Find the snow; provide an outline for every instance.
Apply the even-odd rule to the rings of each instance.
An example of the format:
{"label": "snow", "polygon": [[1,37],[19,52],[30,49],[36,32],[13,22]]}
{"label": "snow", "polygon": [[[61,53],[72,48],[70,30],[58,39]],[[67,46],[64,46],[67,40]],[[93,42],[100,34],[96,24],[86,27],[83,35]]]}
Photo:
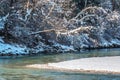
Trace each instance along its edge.
{"label": "snow", "polygon": [[109,42],[103,38],[102,39],[102,44],[101,42],[100,46],[110,47],[108,46],[116,45],[120,45],[120,41],[117,39],[113,39]]}
{"label": "snow", "polygon": [[73,46],[62,45],[62,44],[57,43],[53,46],[57,46],[62,48],[64,52],[65,51],[75,51],[75,48],[74,50]]}
{"label": "snow", "polygon": [[112,38],[111,43],[114,44],[120,45],[120,41],[117,39],[113,39]]}
{"label": "snow", "polygon": [[28,54],[28,52],[26,48],[27,47],[23,47],[13,44],[15,45],[11,44],[8,44],[4,43],[4,42],[0,37],[0,54],[10,54],[8,53],[15,54]]}
{"label": "snow", "polygon": [[102,37],[100,37],[102,41],[100,45],[101,46],[106,46],[104,47],[110,46],[110,43]]}
{"label": "snow", "polygon": [[43,66],[40,64],[31,65],[27,65],[27,67],[34,68],[45,69],[43,68],[50,69],[61,70],[80,71],[80,72],[83,71],[96,72],[111,73],[120,73],[120,56],[115,56],[111,57],[99,57],[85,58],[73,60],[60,62],[56,63],[49,63]]}
{"label": "snow", "polygon": [[2,21],[0,21],[0,29],[3,29],[4,27],[4,22]]}
{"label": "snow", "polygon": [[74,50],[73,46],[69,46],[61,45],[61,47],[67,51],[73,50],[74,52]]}

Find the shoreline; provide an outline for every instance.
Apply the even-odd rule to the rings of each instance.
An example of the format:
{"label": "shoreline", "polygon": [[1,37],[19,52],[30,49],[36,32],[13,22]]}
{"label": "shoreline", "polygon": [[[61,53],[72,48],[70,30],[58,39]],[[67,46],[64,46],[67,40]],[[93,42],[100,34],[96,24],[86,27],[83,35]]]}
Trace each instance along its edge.
{"label": "shoreline", "polygon": [[[4,57],[2,58],[7,57],[16,57],[27,56],[40,55],[42,54],[43,56],[44,53],[48,55],[48,54],[52,54],[65,53],[71,53],[75,52],[76,53],[80,53],[84,51],[87,52],[85,51],[98,50],[102,50],[106,49],[104,50],[115,49],[119,49],[120,47],[120,46],[118,47],[107,47],[93,48],[84,48],[79,51],[75,50],[63,51],[65,50],[61,51],[57,51],[59,52],[53,51],[55,52],[49,51],[50,52],[46,51],[42,51],[35,53],[36,52],[30,53],[29,54],[30,50],[29,52],[30,49],[25,49],[24,48],[23,53],[19,53],[17,52],[21,52],[19,51],[16,52],[18,53],[13,53],[12,51],[10,52],[4,53],[5,50],[1,51],[0,49],[0,57]],[[17,49],[19,50],[19,48]],[[14,51],[16,50],[12,50]]]}
{"label": "shoreline", "polygon": [[100,57],[86,58],[78,59],[74,60],[66,61],[55,63],[41,64],[37,64],[27,65],[24,67],[29,68],[39,69],[48,70],[54,70],[66,72],[66,71],[69,72],[77,72],[90,73],[105,74],[120,74],[120,63],[119,65],[120,60],[120,56],[115,56],[111,57]]}

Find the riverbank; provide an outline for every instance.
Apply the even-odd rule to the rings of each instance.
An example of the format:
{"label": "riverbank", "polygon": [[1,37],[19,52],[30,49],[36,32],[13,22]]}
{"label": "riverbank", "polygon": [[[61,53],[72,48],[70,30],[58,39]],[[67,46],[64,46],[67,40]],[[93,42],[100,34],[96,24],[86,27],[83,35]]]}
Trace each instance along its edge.
{"label": "riverbank", "polygon": [[101,73],[108,74],[106,73],[115,74],[120,74],[120,63],[119,65],[120,61],[120,56],[116,56],[112,57],[98,57],[86,58],[73,60],[60,62],[56,63],[40,64],[27,65],[26,67],[29,68],[43,69],[52,70],[67,71],[83,72],[94,73]]}
{"label": "riverbank", "polygon": [[[47,0],[43,1],[39,0],[35,0],[35,2],[27,1],[23,0],[17,1],[12,2],[11,0],[7,1],[8,0],[1,0],[0,3],[0,12],[1,10],[0,17],[0,56],[5,56],[32,55],[42,53],[59,53],[74,52],[78,51],[79,52],[83,49],[87,49],[110,48],[116,48],[114,47],[120,48],[120,11],[117,6],[116,11],[113,11],[112,6],[111,3],[112,4],[111,0],[109,0],[109,4],[107,8],[106,4],[107,3],[108,5],[108,1],[102,1],[104,0],[99,1],[96,5],[96,1],[90,1],[89,5],[84,5],[87,7],[83,7],[83,0],[81,0],[79,4],[80,6],[74,5],[74,9],[73,7],[69,7],[65,4],[73,5],[79,2],[71,2],[71,0],[66,1],[60,0]],[[105,2],[104,6],[100,4],[104,3]],[[91,6],[90,7],[91,4],[95,4]],[[108,8],[110,6],[112,7],[110,8],[112,9]],[[81,6],[79,10],[78,8]]]}

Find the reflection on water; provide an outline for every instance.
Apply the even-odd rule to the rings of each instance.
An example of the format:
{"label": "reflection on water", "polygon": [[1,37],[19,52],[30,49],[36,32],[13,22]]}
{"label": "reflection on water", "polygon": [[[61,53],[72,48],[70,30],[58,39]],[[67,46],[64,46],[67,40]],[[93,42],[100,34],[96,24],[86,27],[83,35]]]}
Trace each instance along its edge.
{"label": "reflection on water", "polygon": [[78,53],[69,53],[61,54],[47,55],[31,56],[13,58],[9,58],[3,59],[5,58],[1,57],[0,62],[0,80],[120,80],[120,75],[114,75],[108,74],[109,75],[92,74],[78,73],[66,72],[62,72],[46,70],[30,69],[25,68],[24,66],[30,64],[41,64],[53,62],[57,62],[61,61],[77,59],[82,58],[90,57],[107,56],[117,56],[119,55],[120,57],[120,49],[105,49],[101,50],[94,50]]}

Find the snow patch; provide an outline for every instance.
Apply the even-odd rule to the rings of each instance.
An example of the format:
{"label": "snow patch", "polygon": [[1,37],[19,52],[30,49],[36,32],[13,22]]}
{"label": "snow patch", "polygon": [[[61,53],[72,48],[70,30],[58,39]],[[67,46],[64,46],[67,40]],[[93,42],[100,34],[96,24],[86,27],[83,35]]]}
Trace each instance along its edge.
{"label": "snow patch", "polygon": [[74,47],[73,46],[69,46],[56,43],[54,46],[57,46],[62,48],[64,52],[65,51],[75,51]]}
{"label": "snow patch", "polygon": [[100,46],[110,47],[108,46],[116,45],[120,45],[120,41],[117,39],[113,39],[109,42],[106,40],[102,38],[102,44],[101,42]]}
{"label": "snow patch", "polygon": [[100,45],[101,46],[105,46],[106,47],[112,44],[110,43],[102,37],[100,37],[102,41]]}
{"label": "snow patch", "polygon": [[28,54],[27,48],[26,47],[22,47],[14,44],[15,45],[11,44],[8,44],[4,43],[4,42],[1,38],[0,40],[0,54],[10,54],[8,53],[15,54]]}
{"label": "snow patch", "polygon": [[120,41],[118,39],[114,39],[110,42],[113,44],[115,44],[120,45]]}

